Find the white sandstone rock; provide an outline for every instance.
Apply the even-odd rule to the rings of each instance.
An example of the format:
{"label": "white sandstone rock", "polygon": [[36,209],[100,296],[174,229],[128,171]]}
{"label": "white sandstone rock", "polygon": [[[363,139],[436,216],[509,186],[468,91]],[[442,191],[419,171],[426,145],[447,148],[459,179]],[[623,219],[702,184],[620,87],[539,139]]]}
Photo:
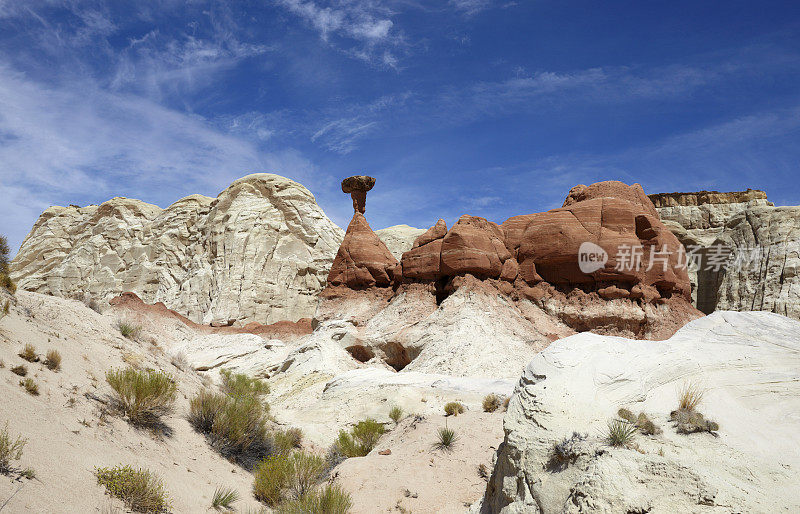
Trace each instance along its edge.
{"label": "white sandstone rock", "polygon": [[[797,512],[800,502],[795,492],[800,474],[800,444],[796,435],[800,426],[800,323],[771,312],[721,312],[690,322],[667,341],[638,341],[584,332],[555,342],[531,361],[520,380],[504,421],[506,435],[482,507],[482,512]],[[699,384],[706,392],[698,410],[720,424],[717,437],[710,433],[678,434],[669,419],[670,412],[677,408],[679,390],[688,382]],[[647,414],[664,432],[654,436],[636,435],[634,447],[611,447],[604,441],[608,423],[621,407]],[[565,466],[555,466],[551,458],[554,445],[575,432],[588,435],[577,447],[575,462]]]}
{"label": "white sandstone rock", "polygon": [[410,250],[417,237],[426,231],[426,229],[415,228],[408,225],[401,224],[374,231],[377,236],[381,239],[395,258],[399,261],[403,253]]}
{"label": "white sandstone rock", "polygon": [[269,323],[312,316],[316,306],[316,294],[324,287],[333,258],[343,238],[343,231],[327,218],[309,191],[294,181],[272,174],[252,174],[237,180],[214,199],[198,195],[189,196],[164,209],[137,200],[114,198],[99,206],[77,207],[51,207],[40,216],[11,265],[11,274],[22,289],[66,297],[81,296],[86,293],[99,300],[107,300],[123,292],[133,291],[148,303],[161,302],[198,323],[237,321]]}

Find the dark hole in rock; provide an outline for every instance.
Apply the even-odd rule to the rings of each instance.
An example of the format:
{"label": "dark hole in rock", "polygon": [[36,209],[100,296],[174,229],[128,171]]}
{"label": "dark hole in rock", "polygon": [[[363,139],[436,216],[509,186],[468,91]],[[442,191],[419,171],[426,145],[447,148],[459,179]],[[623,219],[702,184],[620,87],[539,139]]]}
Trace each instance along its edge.
{"label": "dark hole in rock", "polygon": [[355,359],[363,363],[368,361],[374,357],[374,353],[371,349],[361,345],[356,345],[345,348],[351,355]]}

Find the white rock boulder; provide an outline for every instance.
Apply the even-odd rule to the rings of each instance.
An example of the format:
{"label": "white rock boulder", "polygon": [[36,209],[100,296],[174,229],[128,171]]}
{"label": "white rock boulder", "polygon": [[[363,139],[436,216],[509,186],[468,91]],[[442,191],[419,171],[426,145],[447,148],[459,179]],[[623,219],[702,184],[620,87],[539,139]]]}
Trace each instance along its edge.
{"label": "white rock boulder", "polygon": [[[482,506],[474,506],[475,511],[512,513],[574,512],[798,512],[800,503],[796,493],[800,471],[800,344],[800,322],[768,312],[721,312],[690,322],[667,341],[641,341],[582,333],[555,342],[531,361],[520,380],[504,420],[505,436]],[[679,390],[689,381],[706,390],[698,410],[720,424],[717,433],[678,434],[670,419],[670,412],[677,408]],[[621,407],[647,414],[664,432],[650,437],[639,433],[629,447],[611,447],[605,440],[607,425]],[[554,445],[576,432],[586,436],[574,446],[574,462],[554,465]]]}
{"label": "white rock boulder", "polygon": [[215,198],[193,195],[180,200],[165,209],[136,200],[116,197],[99,206],[49,208],[39,218],[11,264],[11,273],[21,289],[66,297],[89,295],[98,300],[107,300],[123,292],[133,291],[147,303],[161,302],[198,323],[239,321],[269,323],[312,316],[316,305],[316,295],[325,285],[329,269],[343,237],[343,231],[327,218],[309,191],[294,181],[272,174],[252,174],[237,180]]}

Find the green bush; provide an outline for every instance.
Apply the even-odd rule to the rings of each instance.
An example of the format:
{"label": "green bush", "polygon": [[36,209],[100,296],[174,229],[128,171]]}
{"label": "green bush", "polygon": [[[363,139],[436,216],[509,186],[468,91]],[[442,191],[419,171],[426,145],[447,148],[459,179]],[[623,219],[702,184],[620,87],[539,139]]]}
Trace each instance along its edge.
{"label": "green bush", "polygon": [[465,412],[465,408],[462,403],[456,402],[450,402],[445,405],[444,409],[447,416],[457,416],[457,415]]}
{"label": "green bush", "polygon": [[169,374],[151,370],[141,371],[129,367],[123,370],[112,370],[106,373],[106,380],[115,393],[114,399],[117,405],[128,417],[132,423],[147,425],[158,422],[159,417],[171,411],[176,397],[177,385]]}
{"label": "green bush", "polygon": [[403,409],[396,405],[391,408],[389,415],[390,419],[392,419],[395,424],[398,424],[403,415]]}
{"label": "green bush", "polygon": [[56,371],[60,370],[62,358],[61,354],[56,350],[52,349],[47,352],[46,357],[45,364],[47,368],[51,370]]}
{"label": "green bush", "polygon": [[233,398],[243,397],[259,397],[269,393],[269,387],[267,383],[257,379],[251,378],[244,374],[234,374],[229,370],[223,369],[220,373],[222,381],[222,389],[224,393]]}
{"label": "green bush", "polygon": [[328,485],[316,491],[312,491],[295,500],[280,504],[275,511],[278,514],[347,514],[352,507],[352,500],[350,495],[337,485]]}
{"label": "green bush", "polygon": [[10,464],[12,460],[19,460],[22,455],[24,447],[28,441],[20,436],[13,438],[10,434],[8,428],[8,423],[6,423],[2,431],[0,431],[0,473],[7,474],[10,470]]}
{"label": "green bush", "polygon": [[253,492],[256,499],[270,506],[276,506],[282,501],[284,492],[291,482],[293,469],[292,462],[288,456],[282,455],[273,455],[261,461],[254,471],[254,479]]}
{"label": "green bush", "polygon": [[316,455],[300,451],[296,451],[292,456],[292,466],[293,470],[291,484],[292,489],[296,497],[301,497],[312,490],[312,489],[324,476],[326,468],[324,459]]}
{"label": "green bush", "polygon": [[95,473],[98,483],[106,488],[107,493],[120,499],[134,512],[147,513],[157,513],[168,512],[170,508],[170,500],[161,480],[158,476],[145,469],[135,469],[130,466],[118,466],[111,468],[96,468]]}
{"label": "green bush", "polygon": [[190,400],[190,408],[188,417],[188,421],[198,432],[207,434],[211,432],[214,421],[218,415],[227,403],[228,399],[226,396],[204,389],[199,392],[195,397]]}
{"label": "green bush", "polygon": [[236,502],[240,499],[240,495],[235,489],[222,487],[218,487],[215,491],[212,500],[212,507],[216,510],[220,510],[224,509],[229,510],[234,510],[233,505]]}
{"label": "green bush", "polygon": [[335,452],[346,458],[364,456],[373,450],[381,436],[385,433],[385,429],[383,425],[372,419],[367,419],[356,424],[349,433],[341,430],[335,444]]}
{"label": "green bush", "polygon": [[303,437],[303,433],[301,429],[297,428],[291,428],[286,430],[277,430],[272,433],[272,438],[275,451],[281,452],[287,455],[292,449],[301,447]]}

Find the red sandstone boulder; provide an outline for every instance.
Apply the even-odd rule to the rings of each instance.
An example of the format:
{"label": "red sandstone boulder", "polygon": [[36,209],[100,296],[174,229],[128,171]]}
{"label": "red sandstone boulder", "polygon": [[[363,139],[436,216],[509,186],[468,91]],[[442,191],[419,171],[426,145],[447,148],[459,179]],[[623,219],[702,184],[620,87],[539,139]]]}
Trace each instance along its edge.
{"label": "red sandstone boulder", "polygon": [[440,219],[437,223],[416,239],[411,249],[402,255],[399,270],[396,274],[401,273],[402,277],[414,280],[433,281],[439,278],[442,240],[448,231],[444,220]]}
{"label": "red sandstone boulder", "polygon": [[343,285],[353,289],[358,289],[375,286],[384,287],[390,286],[392,282],[393,272],[398,263],[386,246],[373,231],[362,214],[356,211],[349,225],[344,239],[337,253],[328,276],[328,285]]}
{"label": "red sandstone boulder", "polygon": [[450,229],[442,240],[440,274],[448,276],[471,274],[480,278],[499,278],[503,263],[512,256],[504,244],[505,235],[502,228],[498,225],[479,217],[465,215]]}

